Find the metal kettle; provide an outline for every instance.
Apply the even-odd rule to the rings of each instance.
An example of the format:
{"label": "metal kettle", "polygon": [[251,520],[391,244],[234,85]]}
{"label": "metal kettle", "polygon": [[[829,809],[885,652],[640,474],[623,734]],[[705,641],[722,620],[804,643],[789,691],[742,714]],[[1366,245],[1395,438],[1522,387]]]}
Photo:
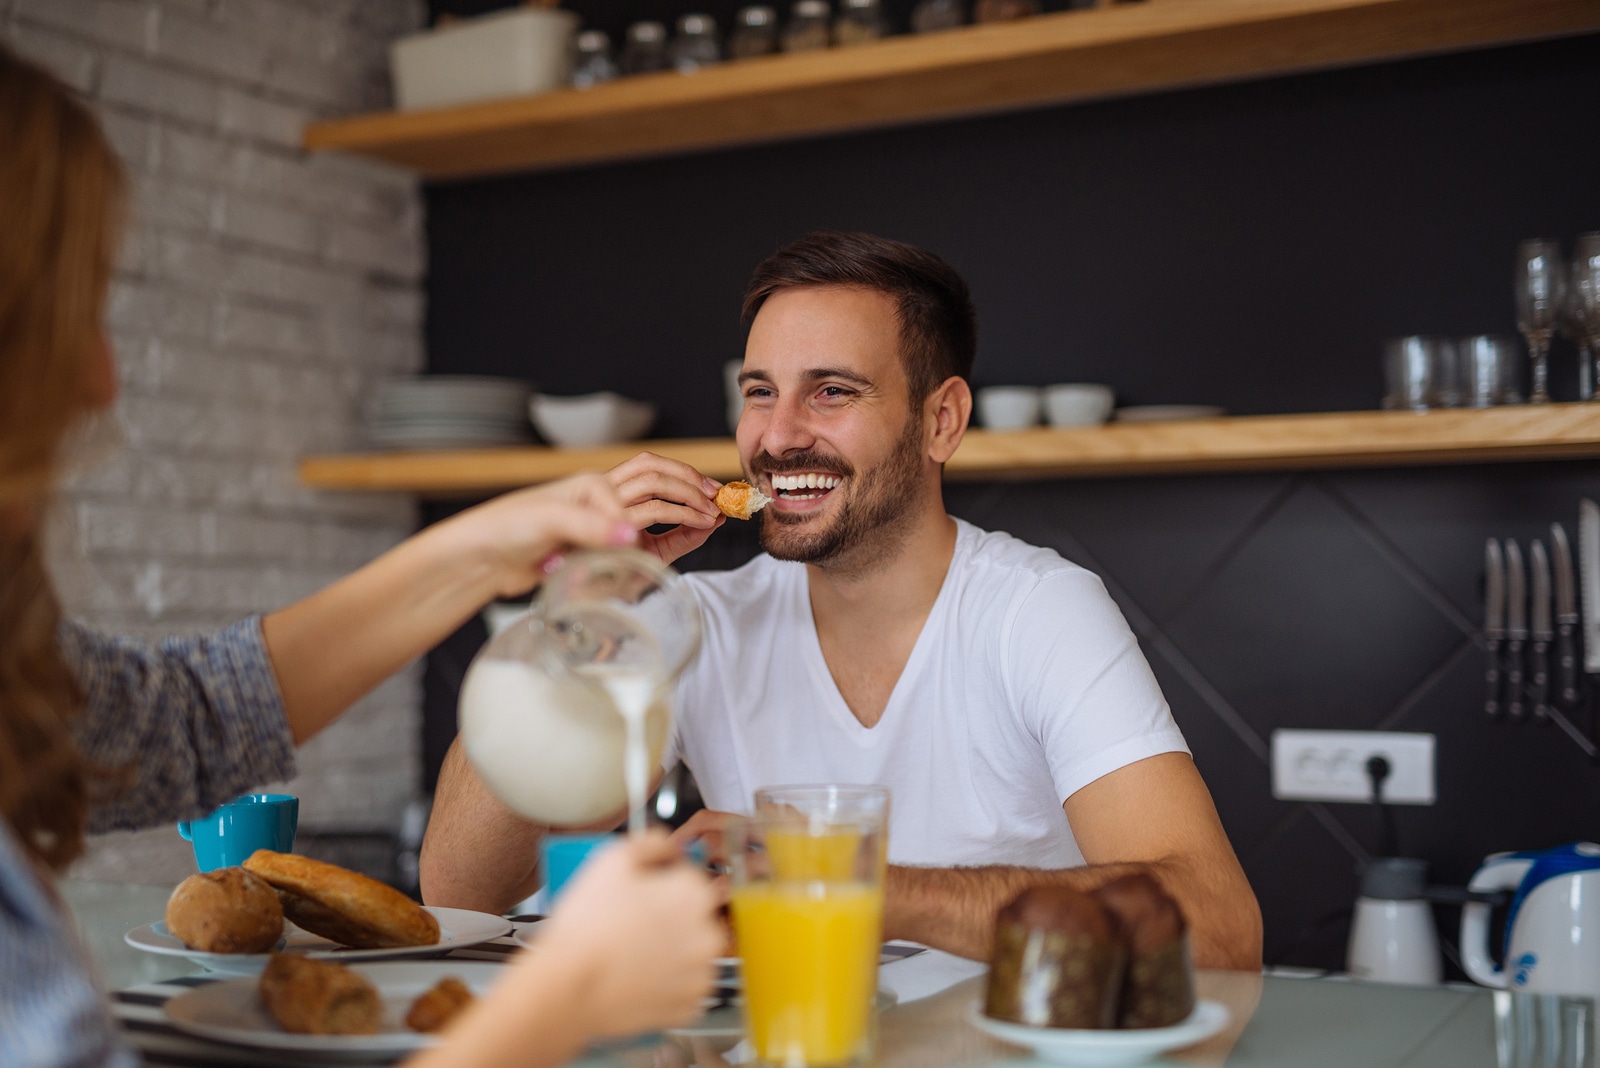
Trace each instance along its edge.
{"label": "metal kettle", "polygon": [[1582,841],[1544,850],[1490,855],[1469,882],[1469,891],[1513,890],[1506,922],[1504,966],[1496,966],[1489,954],[1490,904],[1474,901],[1463,906],[1460,941],[1463,967],[1472,979],[1485,986],[1522,992],[1600,997],[1600,845]]}

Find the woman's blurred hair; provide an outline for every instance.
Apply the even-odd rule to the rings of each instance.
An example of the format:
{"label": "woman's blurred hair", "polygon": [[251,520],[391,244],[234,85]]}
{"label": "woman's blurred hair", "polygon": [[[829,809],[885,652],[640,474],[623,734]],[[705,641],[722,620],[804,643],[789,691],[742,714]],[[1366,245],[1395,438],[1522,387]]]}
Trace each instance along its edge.
{"label": "woman's blurred hair", "polygon": [[43,562],[39,518],[47,504],[64,438],[89,408],[96,377],[105,374],[101,353],[104,308],[121,226],[127,184],[121,167],[91,111],[53,76],[0,46],[0,233],[0,812],[33,859],[60,870],[82,851],[89,775],[71,737],[69,723],[83,702],[81,692],[58,648],[59,606]]}

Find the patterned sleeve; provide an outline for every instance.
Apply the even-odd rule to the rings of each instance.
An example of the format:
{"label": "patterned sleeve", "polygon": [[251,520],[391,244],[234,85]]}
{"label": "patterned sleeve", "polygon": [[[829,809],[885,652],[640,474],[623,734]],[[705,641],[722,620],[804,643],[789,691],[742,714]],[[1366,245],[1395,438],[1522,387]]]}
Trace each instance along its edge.
{"label": "patterned sleeve", "polygon": [[113,772],[113,785],[90,810],[89,832],[131,830],[180,819],[197,818],[252,788],[292,778],[295,768],[292,737],[258,619],[252,617],[216,634],[168,639],[152,647],[136,641],[99,634],[73,623],[62,626],[61,646],[87,696],[86,707],[73,726],[79,748],[91,765]]}

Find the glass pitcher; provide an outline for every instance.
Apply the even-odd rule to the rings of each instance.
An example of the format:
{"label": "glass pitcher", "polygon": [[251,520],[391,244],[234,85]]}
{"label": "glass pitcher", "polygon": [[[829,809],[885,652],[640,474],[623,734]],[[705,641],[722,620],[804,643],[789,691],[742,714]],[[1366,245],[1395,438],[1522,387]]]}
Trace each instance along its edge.
{"label": "glass pitcher", "polygon": [[671,697],[675,682],[699,648],[702,625],[698,605],[683,578],[650,554],[630,549],[574,553],[547,581],[529,612],[514,620],[479,651],[469,667],[461,689],[458,718],[464,752],[491,793],[522,817],[555,827],[589,824],[628,807],[630,830],[642,829],[651,773],[658,766],[671,728]]}

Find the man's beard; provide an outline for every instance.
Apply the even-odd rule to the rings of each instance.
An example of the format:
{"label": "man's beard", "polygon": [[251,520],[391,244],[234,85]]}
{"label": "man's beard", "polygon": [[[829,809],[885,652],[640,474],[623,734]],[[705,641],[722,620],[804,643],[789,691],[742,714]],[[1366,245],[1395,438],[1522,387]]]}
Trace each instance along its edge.
{"label": "man's beard", "polygon": [[811,530],[820,520],[806,516],[792,516],[769,507],[761,512],[760,546],[774,558],[810,564],[858,569],[871,566],[900,549],[921,488],[922,432],[921,420],[913,417],[888,457],[858,478],[852,467],[841,459],[810,452],[777,459],[763,452],[752,459],[752,473],[782,473],[824,470],[843,475],[851,493],[827,524]]}

